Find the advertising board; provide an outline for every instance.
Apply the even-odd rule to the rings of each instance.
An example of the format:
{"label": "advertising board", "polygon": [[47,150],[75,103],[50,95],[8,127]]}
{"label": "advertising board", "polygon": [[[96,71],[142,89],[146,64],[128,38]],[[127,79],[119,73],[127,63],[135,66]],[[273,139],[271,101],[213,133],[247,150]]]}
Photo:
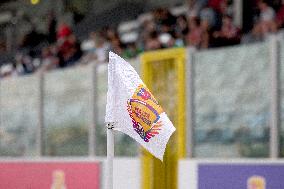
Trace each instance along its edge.
{"label": "advertising board", "polygon": [[76,189],[80,188],[89,189],[100,189],[100,164],[97,162],[0,162],[0,188],[11,189],[52,189]]}

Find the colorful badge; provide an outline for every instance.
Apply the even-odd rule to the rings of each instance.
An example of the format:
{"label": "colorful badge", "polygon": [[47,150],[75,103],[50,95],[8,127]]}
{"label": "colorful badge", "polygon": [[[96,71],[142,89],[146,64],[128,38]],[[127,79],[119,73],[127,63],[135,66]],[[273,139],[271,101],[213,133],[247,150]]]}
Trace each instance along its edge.
{"label": "colorful badge", "polygon": [[265,189],[266,187],[266,182],[264,177],[260,176],[254,176],[250,177],[247,181],[247,189]]}
{"label": "colorful badge", "polygon": [[160,116],[160,114],[163,113],[163,110],[154,97],[150,92],[144,85],[140,84],[136,90],[134,94],[131,99],[128,100],[127,104],[127,108],[130,116],[132,120],[134,130],[136,131],[145,142],[149,142],[150,139],[155,136],[159,134],[160,129],[161,131],[162,124],[160,120],[159,122]]}

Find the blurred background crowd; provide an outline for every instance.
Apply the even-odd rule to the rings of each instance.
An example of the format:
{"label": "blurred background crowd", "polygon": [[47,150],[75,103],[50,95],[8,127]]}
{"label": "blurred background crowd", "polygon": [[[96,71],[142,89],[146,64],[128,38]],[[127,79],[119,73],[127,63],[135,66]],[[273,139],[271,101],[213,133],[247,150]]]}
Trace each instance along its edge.
{"label": "blurred background crowd", "polygon": [[[30,29],[21,35],[12,51],[8,52],[9,48],[5,42],[0,41],[0,77],[15,76],[29,74],[39,71],[44,71],[59,68],[63,68],[76,65],[83,65],[92,62],[101,63],[106,62],[107,57],[107,53],[111,50],[125,58],[136,58],[141,52],[165,48],[191,46],[199,49],[203,49],[227,46],[245,43],[249,43],[263,41],[269,34],[278,32],[284,25],[284,1],[278,0],[257,0],[243,1],[243,20],[241,26],[236,24],[234,17],[233,0],[188,0],[181,5],[173,8],[157,8],[147,11],[141,11],[137,9],[138,15],[135,15],[134,19],[94,28],[90,26],[87,32],[80,31],[80,24],[88,25],[88,19],[73,10],[73,23],[71,24],[58,18],[52,10],[46,14],[46,32],[41,32],[34,23],[30,21]],[[108,18],[101,17],[93,20],[94,23],[99,18],[101,23]]]}

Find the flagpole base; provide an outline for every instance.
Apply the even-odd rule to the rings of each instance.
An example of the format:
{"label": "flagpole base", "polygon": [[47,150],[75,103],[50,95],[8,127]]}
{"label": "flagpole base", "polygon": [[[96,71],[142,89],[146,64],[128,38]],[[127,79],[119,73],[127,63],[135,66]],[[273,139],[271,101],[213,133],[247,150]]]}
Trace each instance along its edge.
{"label": "flagpole base", "polygon": [[106,178],[107,176],[106,183],[106,189],[113,189],[113,167],[114,149],[114,135],[113,133],[114,123],[108,123],[106,124],[107,130],[107,154],[106,171]]}

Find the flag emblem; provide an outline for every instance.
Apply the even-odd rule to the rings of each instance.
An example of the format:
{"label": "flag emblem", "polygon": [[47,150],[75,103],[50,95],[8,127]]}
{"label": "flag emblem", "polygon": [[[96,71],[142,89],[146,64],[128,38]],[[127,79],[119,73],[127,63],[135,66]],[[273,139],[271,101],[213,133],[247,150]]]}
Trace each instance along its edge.
{"label": "flag emblem", "polygon": [[132,120],[133,128],[145,142],[149,142],[151,138],[159,134],[159,132],[162,128],[162,123],[160,120],[160,114],[163,113],[163,110],[149,90],[148,90],[146,86],[142,84],[140,84],[133,95],[127,102],[127,108],[129,115]]}

